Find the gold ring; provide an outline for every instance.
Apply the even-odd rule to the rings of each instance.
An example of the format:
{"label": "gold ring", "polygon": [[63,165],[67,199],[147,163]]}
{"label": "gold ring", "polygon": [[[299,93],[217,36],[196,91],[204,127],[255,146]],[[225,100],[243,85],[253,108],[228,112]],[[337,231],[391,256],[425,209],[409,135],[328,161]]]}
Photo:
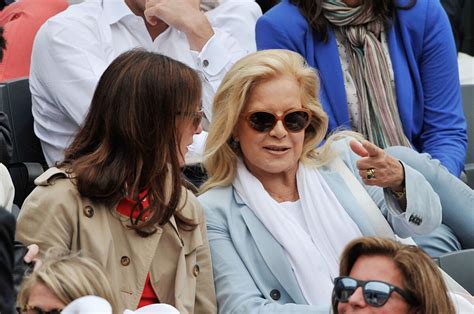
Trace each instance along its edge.
{"label": "gold ring", "polygon": [[376,178],[375,174],[375,170],[374,168],[370,168],[366,170],[366,178],[369,180],[374,179]]}

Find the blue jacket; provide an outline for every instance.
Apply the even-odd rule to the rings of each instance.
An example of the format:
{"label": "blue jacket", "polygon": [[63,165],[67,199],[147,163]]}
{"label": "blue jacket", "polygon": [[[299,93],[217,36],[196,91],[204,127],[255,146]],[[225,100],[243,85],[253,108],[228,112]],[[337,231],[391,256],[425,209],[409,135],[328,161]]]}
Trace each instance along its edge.
{"label": "blue jacket", "polygon": [[[417,0],[416,5],[410,10],[397,10],[395,19],[387,32],[391,60],[393,68],[398,105],[404,132],[416,150],[428,153],[434,158],[439,159],[454,175],[459,176],[464,164],[467,144],[466,125],[462,107],[456,57],[456,51],[450,26],[448,19],[438,0]],[[300,53],[310,65],[318,70],[321,81],[320,100],[329,117],[329,132],[340,126],[350,127],[345,87],[335,36],[332,29],[328,27],[328,39],[326,43],[320,40],[318,34],[314,34],[305,19],[300,13],[298,8],[286,0],[282,0],[280,4],[274,7],[258,20],[256,28],[257,49],[287,49]],[[400,4],[405,4],[408,0],[399,0]]]}
{"label": "blue jacket", "polygon": [[[207,222],[208,236],[211,253],[219,312],[227,314],[236,313],[329,313],[330,299],[326,305],[316,306],[307,305],[285,252],[282,247],[235,191],[232,186],[219,188],[213,188],[197,198],[204,208]],[[422,174],[404,163],[406,180],[407,202],[408,206],[405,212],[401,213],[391,194],[378,187],[365,186],[366,190],[381,210],[396,233],[401,237],[427,233],[439,226],[441,219],[441,208],[438,197]],[[359,206],[350,189],[340,175],[327,167],[322,167],[319,171],[343,207],[358,226],[363,235],[372,236],[377,235],[366,214]],[[359,177],[355,162],[358,158],[342,140],[334,144],[341,153],[340,157],[355,175],[358,179]],[[416,216],[420,218],[421,223],[417,224],[411,217]]]}

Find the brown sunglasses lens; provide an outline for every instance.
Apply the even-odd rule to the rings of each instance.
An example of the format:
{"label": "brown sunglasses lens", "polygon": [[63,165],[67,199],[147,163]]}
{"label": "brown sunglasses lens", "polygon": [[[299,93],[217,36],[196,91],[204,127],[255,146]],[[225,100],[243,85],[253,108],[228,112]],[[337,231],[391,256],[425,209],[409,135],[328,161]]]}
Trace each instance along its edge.
{"label": "brown sunglasses lens", "polygon": [[[299,132],[306,128],[309,124],[310,117],[307,111],[292,111],[283,116],[283,124],[286,130],[290,132]],[[254,112],[249,116],[248,120],[252,128],[259,132],[267,132],[274,128],[277,121],[277,117],[273,114],[268,112]]]}

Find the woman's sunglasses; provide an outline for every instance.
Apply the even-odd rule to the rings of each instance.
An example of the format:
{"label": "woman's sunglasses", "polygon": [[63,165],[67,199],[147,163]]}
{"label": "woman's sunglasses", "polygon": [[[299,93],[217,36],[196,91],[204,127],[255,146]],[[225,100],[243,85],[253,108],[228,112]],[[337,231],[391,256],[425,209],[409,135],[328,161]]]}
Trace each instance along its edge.
{"label": "woman's sunglasses", "polygon": [[389,299],[393,291],[395,291],[403,297],[409,304],[413,304],[414,298],[402,289],[385,282],[373,280],[367,281],[356,280],[355,278],[344,276],[346,277],[337,277],[334,281],[334,286],[333,293],[337,301],[344,303],[348,302],[349,299],[357,289],[358,287],[362,287],[363,295],[366,303],[371,306],[376,307],[382,307]]}
{"label": "woman's sunglasses", "polygon": [[192,121],[193,127],[197,129],[201,123],[204,116],[204,113],[202,109],[196,112],[191,112],[183,113],[179,112],[178,115],[183,115],[181,116],[186,117],[192,119]]}
{"label": "woman's sunglasses", "polygon": [[302,108],[304,109],[294,109],[287,111],[281,115],[277,115],[271,112],[263,111],[255,111],[247,113],[243,117],[255,131],[260,132],[268,132],[274,128],[278,121],[282,121],[283,125],[288,132],[296,133],[301,131],[307,128],[311,121],[312,114],[310,110]]}

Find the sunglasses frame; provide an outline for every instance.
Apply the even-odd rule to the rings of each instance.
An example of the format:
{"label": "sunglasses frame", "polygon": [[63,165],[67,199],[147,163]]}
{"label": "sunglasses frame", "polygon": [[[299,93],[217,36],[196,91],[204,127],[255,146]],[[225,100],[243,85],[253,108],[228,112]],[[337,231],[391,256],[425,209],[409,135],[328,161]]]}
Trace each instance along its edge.
{"label": "sunglasses frame", "polygon": [[200,111],[190,112],[186,112],[184,113],[178,112],[178,116],[179,115],[186,118],[191,118],[193,126],[197,129],[201,123],[204,117],[204,113],[203,109],[198,110]]}
{"label": "sunglasses frame", "polygon": [[[398,293],[399,295],[403,297],[408,304],[414,304],[414,299],[409,293],[398,287],[390,284],[386,282],[378,280],[366,280],[368,281],[358,280],[349,276],[342,276],[334,278],[334,287],[333,292],[335,300],[342,303],[347,303],[352,295],[354,294],[356,290],[360,287],[362,288],[362,293],[365,302],[369,305],[373,307],[380,307],[384,306],[391,296],[394,291]],[[369,302],[365,292],[365,288],[367,284],[373,282],[380,283],[385,285],[389,287],[388,296],[386,300],[382,304],[378,305],[379,304],[373,304]],[[344,279],[349,279],[355,281],[356,283],[355,289],[352,292],[347,299],[343,300],[338,297],[336,293],[336,287],[337,283]]]}
{"label": "sunglasses frame", "polygon": [[[269,132],[274,129],[278,121],[282,121],[282,123],[286,131],[292,133],[298,133],[305,130],[310,124],[313,115],[310,109],[303,108],[296,109],[292,109],[288,110],[282,114],[278,115],[270,111],[261,110],[257,110],[249,112],[243,115],[242,118],[247,121],[250,127],[257,132],[262,133]],[[295,131],[288,129],[285,120],[286,116],[295,112],[303,112],[308,115],[308,119],[305,126],[301,130]],[[261,131],[255,128],[251,120],[251,116],[256,113],[265,113],[270,114],[275,118],[274,123],[270,129]]]}

